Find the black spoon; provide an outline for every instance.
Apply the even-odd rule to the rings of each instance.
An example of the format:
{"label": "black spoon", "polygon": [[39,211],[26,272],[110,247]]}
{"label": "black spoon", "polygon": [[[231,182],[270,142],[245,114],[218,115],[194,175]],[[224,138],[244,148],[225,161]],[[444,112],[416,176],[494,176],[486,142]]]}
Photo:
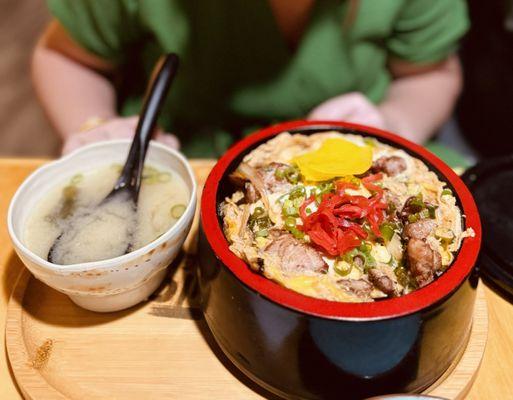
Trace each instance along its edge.
{"label": "black spoon", "polygon": [[[120,175],[113,189],[95,208],[100,208],[116,198],[129,199],[132,203],[135,210],[137,206],[138,197],[142,180],[142,175],[146,153],[156,125],[157,119],[169,89],[178,69],[179,59],[176,54],[170,53],[161,59],[158,71],[146,97],[143,106],[132,143],[124,166]],[[49,262],[55,262],[55,251],[59,243],[65,233],[63,231],[55,241],[50,249],[47,257]],[[130,247],[129,245],[125,252],[129,251]]]}

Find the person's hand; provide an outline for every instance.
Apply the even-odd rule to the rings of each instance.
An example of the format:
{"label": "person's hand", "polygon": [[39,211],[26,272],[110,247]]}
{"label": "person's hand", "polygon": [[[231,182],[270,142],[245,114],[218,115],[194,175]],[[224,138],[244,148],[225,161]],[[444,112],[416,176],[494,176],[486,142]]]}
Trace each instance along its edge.
{"label": "person's hand", "polygon": [[[88,130],[72,134],[66,138],[62,151],[63,155],[80,147],[94,142],[117,139],[132,138],[135,132],[139,116],[133,116],[131,117],[121,117],[113,118],[99,125]],[[180,144],[177,138],[171,134],[165,134],[162,130],[158,129],[154,136],[154,140],[156,140],[163,144],[175,149],[179,148]]]}
{"label": "person's hand", "polygon": [[332,98],[322,103],[313,109],[307,117],[310,120],[331,120],[335,121],[340,120],[368,125],[383,129],[386,128],[386,123],[384,118],[379,109],[373,104],[362,94],[358,92],[353,92]]}

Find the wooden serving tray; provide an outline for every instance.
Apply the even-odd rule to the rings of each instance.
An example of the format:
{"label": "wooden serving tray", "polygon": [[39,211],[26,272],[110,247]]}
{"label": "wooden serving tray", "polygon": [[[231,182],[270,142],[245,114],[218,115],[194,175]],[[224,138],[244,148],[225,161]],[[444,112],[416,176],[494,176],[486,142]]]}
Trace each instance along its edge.
{"label": "wooden serving tray", "polygon": [[[39,282],[26,270],[21,274],[8,304],[6,326],[6,346],[12,370],[22,393],[27,399],[207,399],[248,399],[277,398],[255,384],[237,370],[223,354],[211,335],[199,309],[194,257],[198,222],[197,217],[182,253],[170,269],[168,277],[148,302],[124,311],[105,314],[95,313],[79,308],[64,295]],[[470,388],[479,367],[484,351],[488,328],[487,306],[483,290],[479,287],[472,328],[467,347],[459,359],[426,393],[451,399],[462,399]],[[211,167],[211,161],[194,164],[200,187]]]}

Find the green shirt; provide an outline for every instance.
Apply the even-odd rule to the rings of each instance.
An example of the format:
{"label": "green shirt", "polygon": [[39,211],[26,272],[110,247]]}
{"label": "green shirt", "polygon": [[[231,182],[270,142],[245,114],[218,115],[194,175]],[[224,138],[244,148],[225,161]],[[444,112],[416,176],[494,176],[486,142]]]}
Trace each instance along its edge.
{"label": "green shirt", "polygon": [[233,141],[253,127],[284,120],[301,118],[323,101],[346,92],[360,91],[376,104],[383,99],[391,80],[386,64],[389,56],[421,64],[442,60],[455,51],[458,40],[468,27],[464,0],[359,0],[355,19],[348,22],[349,0],[316,0],[310,19],[295,50],[290,50],[279,29],[267,0],[48,0],[51,11],[75,40],[91,52],[118,65],[121,71],[118,87],[120,114],[125,115],[138,114],[147,80],[158,57],[164,52],[177,52],[181,58],[181,66],[165,107],[160,122],[164,128],[177,134],[187,155],[203,157],[220,155]]}

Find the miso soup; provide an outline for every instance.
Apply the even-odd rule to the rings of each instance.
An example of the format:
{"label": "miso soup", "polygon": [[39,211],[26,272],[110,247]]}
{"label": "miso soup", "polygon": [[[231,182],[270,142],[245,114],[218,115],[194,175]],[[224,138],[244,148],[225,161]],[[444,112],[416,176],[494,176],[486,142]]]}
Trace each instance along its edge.
{"label": "miso soup", "polygon": [[185,210],[190,198],[190,192],[184,180],[174,171],[150,165],[145,167],[137,207],[122,196],[115,198],[108,202],[102,202],[111,191],[120,174],[121,165],[113,164],[76,175],[62,182],[45,194],[29,215],[24,232],[24,242],[27,247],[42,258],[47,259],[52,250],[52,262],[65,265],[103,260],[119,256],[142,247],[156,239],[176,223]]}

